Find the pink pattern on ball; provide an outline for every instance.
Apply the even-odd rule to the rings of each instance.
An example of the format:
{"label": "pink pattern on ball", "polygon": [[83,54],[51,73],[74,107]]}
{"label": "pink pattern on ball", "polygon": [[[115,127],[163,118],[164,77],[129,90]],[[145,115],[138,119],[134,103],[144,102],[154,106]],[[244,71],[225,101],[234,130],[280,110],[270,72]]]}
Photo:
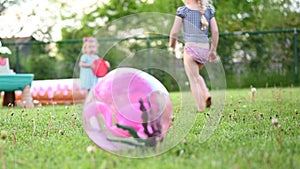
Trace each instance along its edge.
{"label": "pink pattern on ball", "polygon": [[83,113],[83,117],[85,129],[89,137],[102,149],[116,151],[116,150],[127,149],[137,147],[131,145],[146,146],[150,146],[152,147],[163,141],[164,136],[168,130],[172,119],[172,104],[167,90],[158,80],[149,74],[140,70],[131,68],[117,68],[109,73],[96,84],[90,92],[85,102]]}

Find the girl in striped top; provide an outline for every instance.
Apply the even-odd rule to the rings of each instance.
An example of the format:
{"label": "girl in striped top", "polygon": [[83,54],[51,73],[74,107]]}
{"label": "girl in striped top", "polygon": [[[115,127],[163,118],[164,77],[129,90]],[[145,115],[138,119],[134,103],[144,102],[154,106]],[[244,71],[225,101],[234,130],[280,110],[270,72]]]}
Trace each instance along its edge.
{"label": "girl in striped top", "polygon": [[[211,107],[211,96],[207,88],[204,80],[199,72],[207,61],[215,61],[216,57],[216,51],[218,43],[219,36],[217,23],[215,17],[215,11],[213,7],[205,0],[184,0],[185,6],[179,7],[177,10],[175,20],[172,29],[170,33],[169,47],[175,47],[178,39],[178,35],[180,31],[181,27],[183,27],[183,39],[185,44],[184,51],[184,64],[185,70],[189,80],[191,89],[198,111],[203,111],[207,107]],[[212,36],[212,41],[209,45],[208,33],[210,29]]]}

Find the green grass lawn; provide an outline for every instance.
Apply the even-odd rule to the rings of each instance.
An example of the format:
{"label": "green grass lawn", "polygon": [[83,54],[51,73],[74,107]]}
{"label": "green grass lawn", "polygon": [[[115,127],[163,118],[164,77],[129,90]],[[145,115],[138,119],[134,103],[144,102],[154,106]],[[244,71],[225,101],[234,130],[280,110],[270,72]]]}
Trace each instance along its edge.
{"label": "green grass lawn", "polygon": [[[300,88],[270,88],[268,89],[257,89],[254,102],[250,101],[249,89],[226,91],[226,105],[219,124],[212,136],[204,143],[199,142],[199,135],[205,121],[209,117],[208,110],[196,116],[196,121],[191,130],[180,143],[168,151],[160,155],[147,158],[129,158],[117,156],[97,148],[93,155],[87,152],[87,147],[95,144],[86,135],[81,122],[81,104],[74,107],[56,106],[49,106],[37,107],[31,110],[24,110],[20,108],[0,107],[0,131],[7,131],[6,142],[0,141],[1,157],[1,167],[4,168],[3,160],[7,169],[17,169],[21,168],[40,169],[44,168],[63,169],[91,168],[104,169],[144,169],[153,168],[170,169],[183,168],[187,169],[194,168],[230,168],[234,169],[261,168],[279,169],[286,168],[292,169],[300,167]],[[178,93],[171,93],[174,107],[178,106]],[[278,121],[278,125],[271,124],[275,117]]]}

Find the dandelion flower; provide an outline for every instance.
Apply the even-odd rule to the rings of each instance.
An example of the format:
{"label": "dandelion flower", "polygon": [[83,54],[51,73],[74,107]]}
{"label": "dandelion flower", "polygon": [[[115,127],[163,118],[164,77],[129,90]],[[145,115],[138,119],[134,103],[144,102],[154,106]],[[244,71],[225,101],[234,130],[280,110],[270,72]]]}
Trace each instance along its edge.
{"label": "dandelion flower", "polygon": [[250,90],[251,97],[250,98],[253,103],[254,101],[254,96],[256,92],[256,88],[252,87],[251,88],[251,92]]}

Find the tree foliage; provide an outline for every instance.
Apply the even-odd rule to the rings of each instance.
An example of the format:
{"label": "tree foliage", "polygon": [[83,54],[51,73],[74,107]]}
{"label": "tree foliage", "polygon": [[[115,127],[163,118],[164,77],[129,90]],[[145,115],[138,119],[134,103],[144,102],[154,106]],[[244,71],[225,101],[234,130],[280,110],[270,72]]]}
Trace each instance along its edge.
{"label": "tree foliage", "polygon": [[2,14],[8,7],[13,5],[16,4],[20,3],[25,0],[0,0],[0,14]]}
{"label": "tree foliage", "polygon": [[[282,29],[288,29],[296,27],[300,25],[299,13],[300,5],[293,0],[251,0],[241,1],[237,0],[225,1],[219,1],[215,0],[214,3],[217,12],[216,17],[218,21],[220,30],[224,32],[227,31],[252,31],[259,30]],[[298,7],[298,13],[296,10]]]}

